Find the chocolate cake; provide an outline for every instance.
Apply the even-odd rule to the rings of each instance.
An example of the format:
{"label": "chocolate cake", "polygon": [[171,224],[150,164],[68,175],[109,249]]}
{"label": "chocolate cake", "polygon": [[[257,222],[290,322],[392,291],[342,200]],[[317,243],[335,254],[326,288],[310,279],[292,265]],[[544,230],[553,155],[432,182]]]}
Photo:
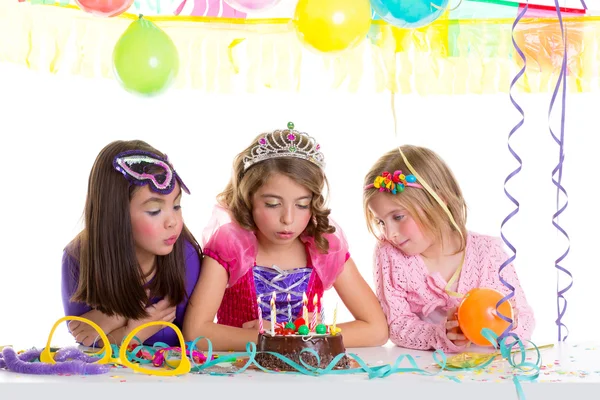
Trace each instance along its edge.
{"label": "chocolate cake", "polygon": [[[326,368],[337,355],[341,354],[345,354],[345,350],[342,335],[319,334],[301,335],[296,334],[288,335],[278,335],[272,336],[268,333],[260,333],[257,342],[257,352],[256,359],[257,363],[263,367],[271,370],[290,371],[296,371],[296,369],[286,363],[273,355],[261,353],[267,351],[277,353],[290,359],[302,366],[300,359],[301,354],[303,362],[312,367]],[[348,359],[345,355],[338,362],[334,368],[337,369],[345,369],[349,368],[349,363]],[[312,349],[319,355],[320,361],[319,366],[315,356],[309,352],[301,353],[303,349]]]}

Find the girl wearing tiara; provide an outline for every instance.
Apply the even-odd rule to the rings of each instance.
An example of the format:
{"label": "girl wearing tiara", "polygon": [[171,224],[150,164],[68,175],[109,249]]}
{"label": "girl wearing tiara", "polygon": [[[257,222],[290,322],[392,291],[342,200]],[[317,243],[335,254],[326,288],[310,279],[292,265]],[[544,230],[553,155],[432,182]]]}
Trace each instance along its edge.
{"label": "girl wearing tiara", "polygon": [[[183,222],[181,207],[182,192],[189,193],[189,191],[164,154],[142,141],[116,141],[109,144],[99,153],[91,170],[84,213],[84,228],[64,250],[62,266],[62,296],[65,314],[69,316],[82,316],[98,324],[113,343],[120,344],[123,338],[136,327],[148,322],[157,321],[172,322],[181,328],[188,300],[199,276],[201,249]],[[159,341],[176,346],[179,342],[173,329],[152,326],[143,330],[136,337],[149,346]],[[77,342],[87,346],[96,344],[97,334],[91,326],[75,321],[69,324],[70,331]]]}
{"label": "girl wearing tiara", "polygon": [[[322,192],[327,182],[324,170],[324,158],[319,146],[312,137],[297,131],[290,122],[287,130],[278,130],[258,136],[249,147],[235,158],[233,176],[225,189],[218,197],[219,205],[215,208],[212,218],[203,235],[204,259],[200,278],[192,296],[193,305],[188,308],[184,325],[184,335],[187,341],[200,335],[209,338],[216,350],[243,350],[248,342],[256,342],[260,324],[265,331],[271,327],[270,304],[273,295],[276,311],[275,317],[278,323],[293,322],[303,314],[303,304],[307,305],[308,312],[313,312],[315,295],[319,304],[324,291],[333,287],[356,320],[338,326],[343,330],[344,344],[349,347],[376,346],[384,344],[388,338],[385,318],[374,294],[359,272],[348,251],[348,245],[340,228],[333,223]],[[258,322],[259,308],[263,319]]]}
{"label": "girl wearing tiara", "polygon": [[[499,268],[508,258],[503,249],[500,239],[466,231],[466,205],[459,186],[452,172],[440,157],[429,149],[412,146],[402,146],[383,155],[365,176],[364,207],[369,230],[379,239],[375,250],[375,278],[376,292],[388,321],[390,338],[396,345],[414,349],[441,349],[446,352],[461,352],[467,345],[466,337],[459,331],[456,310],[462,296],[473,288],[484,287],[494,289],[506,295],[510,292],[500,280],[498,274]],[[515,311],[512,331],[524,340],[529,339],[535,326],[533,312],[520,285],[514,266],[510,264],[502,272],[502,277],[515,288],[515,295],[509,300]]]}

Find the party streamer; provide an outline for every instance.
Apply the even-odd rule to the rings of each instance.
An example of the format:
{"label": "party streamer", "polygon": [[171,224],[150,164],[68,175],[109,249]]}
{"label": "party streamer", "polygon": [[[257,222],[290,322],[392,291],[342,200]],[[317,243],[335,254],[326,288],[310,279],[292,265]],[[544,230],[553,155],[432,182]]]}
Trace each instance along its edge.
{"label": "party streamer", "polygon": [[[559,160],[552,172],[552,181],[557,190],[556,195],[556,207],[557,211],[553,214],[552,223],[555,228],[567,239],[567,249],[555,262],[555,267],[557,270],[557,315],[556,324],[558,328],[558,341],[566,340],[568,336],[568,328],[562,321],[567,309],[567,301],[564,295],[573,285],[573,277],[571,272],[559,264],[565,259],[569,252],[570,248],[570,240],[568,234],[561,226],[558,221],[558,217],[564,212],[568,204],[568,196],[566,191],[562,184],[563,167],[564,157],[564,140],[566,108],[566,86],[567,64],[567,34],[564,28],[561,12],[559,7],[558,0],[554,0],[558,19],[560,26],[564,49],[561,69],[559,75],[550,103],[548,115],[549,123],[558,93],[562,86],[561,98],[562,102],[561,112],[560,137],[556,136],[551,127],[549,128],[551,136],[559,146]],[[560,274],[561,272],[569,276],[570,280],[569,284],[565,288],[560,289]],[[561,207],[560,202],[560,198],[561,192],[565,197],[565,202]],[[563,338],[563,327],[567,331]]]}
{"label": "party streamer", "polygon": [[514,336],[514,333],[510,333],[513,328],[513,323],[512,319],[502,314],[499,310],[500,305],[514,296],[515,288],[508,282],[502,278],[502,270],[511,264],[516,259],[516,249],[505,236],[503,231],[504,225],[519,212],[519,202],[507,191],[506,186],[509,181],[521,171],[522,167],[522,160],[512,148],[510,144],[510,140],[513,134],[524,124],[525,118],[524,111],[512,96],[512,89],[525,72],[526,68],[526,58],[523,52],[516,43],[514,36],[516,26],[527,12],[528,8],[528,0],[527,2],[516,18],[512,26],[512,41],[514,48],[523,61],[523,65],[521,69],[512,80],[509,91],[509,95],[511,102],[521,115],[521,119],[511,130],[508,136],[508,147],[510,154],[518,161],[519,166],[508,175],[504,183],[504,192],[509,199],[515,206],[516,208],[508,214],[501,224],[501,238],[513,254],[505,261],[501,265],[498,272],[500,281],[510,290],[510,293],[499,301],[496,306],[497,314],[499,317],[509,323],[509,327],[499,336],[502,338],[509,336]]}

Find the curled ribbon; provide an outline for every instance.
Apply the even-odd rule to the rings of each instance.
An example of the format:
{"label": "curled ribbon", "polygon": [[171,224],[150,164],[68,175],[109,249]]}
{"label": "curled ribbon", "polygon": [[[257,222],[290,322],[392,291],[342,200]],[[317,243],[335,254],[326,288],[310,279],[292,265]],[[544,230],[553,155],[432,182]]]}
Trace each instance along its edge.
{"label": "curled ribbon", "polygon": [[513,79],[510,86],[509,95],[511,102],[521,115],[521,119],[511,130],[508,136],[508,149],[512,156],[518,161],[519,165],[516,169],[509,173],[504,182],[504,192],[510,201],[515,205],[515,209],[510,212],[504,219],[501,224],[501,237],[503,241],[512,252],[513,254],[500,265],[498,272],[499,280],[509,289],[510,293],[499,301],[496,305],[496,311],[498,316],[503,320],[510,324],[499,337],[513,336],[516,340],[516,335],[511,332],[513,328],[513,320],[500,312],[499,307],[503,303],[514,297],[515,289],[509,282],[504,279],[501,274],[502,270],[510,265],[516,258],[516,249],[505,236],[503,230],[505,224],[513,218],[519,211],[520,207],[519,203],[508,191],[505,185],[522,170],[522,160],[510,145],[510,139],[521,127],[524,123],[525,117],[524,111],[512,96],[512,90],[513,88],[526,71],[526,58],[524,54],[517,44],[514,38],[514,32],[517,25],[526,13],[528,9],[528,1],[525,6],[517,16],[512,26],[512,42],[516,51],[523,61],[523,66]]}
{"label": "curled ribbon", "polygon": [[[558,341],[566,340],[568,336],[568,329],[562,321],[567,309],[567,301],[564,295],[573,285],[573,276],[571,272],[559,264],[565,259],[569,252],[570,248],[570,240],[569,236],[565,230],[558,222],[558,217],[566,210],[568,203],[568,196],[566,190],[562,184],[564,153],[564,140],[566,108],[566,93],[567,57],[567,35],[565,31],[559,4],[558,0],[554,0],[561,31],[564,48],[562,63],[558,79],[551,100],[548,113],[549,124],[552,112],[558,93],[562,86],[561,98],[562,102],[560,132],[560,138],[556,136],[550,126],[550,133],[555,142],[559,145],[559,160],[552,172],[552,182],[556,187],[556,207],[557,211],[552,215],[552,224],[568,241],[567,249],[555,260],[555,268],[559,271],[569,276],[570,282],[567,286],[561,289],[557,277],[557,315],[556,324],[558,328]],[[566,197],[564,205],[560,206],[560,195],[561,193]],[[567,331],[563,338],[562,332],[563,327]],[[584,8],[587,8],[584,1],[581,0]],[[554,177],[558,174],[558,178]]]}
{"label": "curled ribbon", "polygon": [[[300,356],[300,364],[281,354],[273,352],[257,352],[256,344],[252,342],[247,343],[245,352],[231,353],[220,357],[213,354],[212,343],[208,338],[200,337],[191,342],[183,342],[181,331],[170,323],[163,323],[176,331],[182,345],[180,348],[173,348],[164,343],[156,343],[152,346],[143,345],[134,334],[148,326],[158,325],[158,322],[151,322],[137,328],[124,338],[120,348],[113,344],[92,355],[80,355],[89,363],[104,367],[94,373],[102,373],[108,371],[106,364],[120,364],[143,374],[164,376],[179,375],[191,372],[222,376],[242,373],[252,365],[266,373],[278,373],[261,366],[256,359],[256,355],[260,353],[275,357],[293,368],[293,373],[313,376],[359,374],[366,373],[369,379],[384,378],[396,373],[417,373],[421,375],[434,376],[444,371],[458,371],[479,370],[490,364],[497,357],[493,356],[485,362],[477,365],[458,368],[448,365],[448,359],[442,350],[435,350],[432,355],[436,365],[441,368],[437,371],[429,371],[418,366],[414,357],[408,354],[401,354],[393,364],[370,366],[355,353],[337,354],[325,368],[315,367],[308,364]],[[482,334],[516,370],[523,373],[515,374],[513,378],[519,398],[524,398],[521,381],[533,381],[538,377],[541,363],[539,348],[530,342],[538,354],[536,363],[525,361],[526,348],[515,334],[513,342],[508,343],[506,337],[498,341],[498,336],[490,330],[483,328]],[[232,371],[224,372],[211,371],[209,368],[218,364],[235,361],[239,358],[248,358],[242,367]],[[65,354],[64,358],[59,356],[61,352],[51,352],[49,348],[41,350],[40,355],[45,353],[52,361],[46,363],[42,360],[43,365],[51,367],[53,363],[60,362],[73,356]],[[360,367],[344,369],[334,369],[344,356],[355,361]],[[164,356],[164,368],[154,369],[144,369],[132,363],[143,365],[151,363],[156,367],[157,355]],[[200,340],[207,340],[207,355],[199,358],[197,345]],[[318,353],[312,349],[302,349],[301,354],[311,354],[317,361],[317,365],[321,365]],[[182,358],[175,360],[169,360],[165,353],[176,350]],[[515,346],[519,347],[516,353],[521,354],[521,361],[517,362],[512,350]],[[454,376],[445,376],[456,382],[461,382]],[[77,317],[81,322],[92,323],[86,319]],[[98,332],[104,339],[105,335],[98,326]],[[58,321],[74,319],[73,317],[65,317]],[[50,333],[49,342],[55,329],[56,325]],[[134,346],[129,344],[133,341],[140,343]],[[119,354],[119,358],[113,358],[111,354]],[[408,362],[408,367],[400,364]],[[87,368],[84,373],[92,370]],[[0,368],[5,367],[0,363]]]}

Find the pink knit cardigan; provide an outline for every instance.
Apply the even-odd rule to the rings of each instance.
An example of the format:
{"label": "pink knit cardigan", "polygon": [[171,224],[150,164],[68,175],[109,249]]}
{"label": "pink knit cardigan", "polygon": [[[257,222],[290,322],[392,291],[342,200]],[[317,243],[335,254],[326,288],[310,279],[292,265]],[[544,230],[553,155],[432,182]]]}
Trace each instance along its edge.
{"label": "pink knit cardigan", "polygon": [[[439,325],[421,320],[420,316],[426,317],[434,312],[445,311],[458,305],[461,299],[447,295],[445,290],[446,282],[439,273],[429,274],[426,266],[420,256],[407,256],[387,242],[378,242],[374,253],[375,264],[374,277],[376,292],[388,321],[390,340],[397,345],[413,349],[440,349],[446,352],[460,352],[466,348],[457,346],[447,338],[443,320]],[[501,239],[470,232],[468,235],[464,263],[460,274],[456,291],[463,294],[474,288],[484,287],[495,289],[506,295],[510,292],[499,279],[498,272],[500,266],[508,257],[504,251]],[[530,339],[535,323],[533,312],[520,285],[514,266],[511,264],[502,270],[502,277],[515,288],[515,296],[510,300],[514,309],[518,310],[517,326],[513,331],[523,340]]]}

